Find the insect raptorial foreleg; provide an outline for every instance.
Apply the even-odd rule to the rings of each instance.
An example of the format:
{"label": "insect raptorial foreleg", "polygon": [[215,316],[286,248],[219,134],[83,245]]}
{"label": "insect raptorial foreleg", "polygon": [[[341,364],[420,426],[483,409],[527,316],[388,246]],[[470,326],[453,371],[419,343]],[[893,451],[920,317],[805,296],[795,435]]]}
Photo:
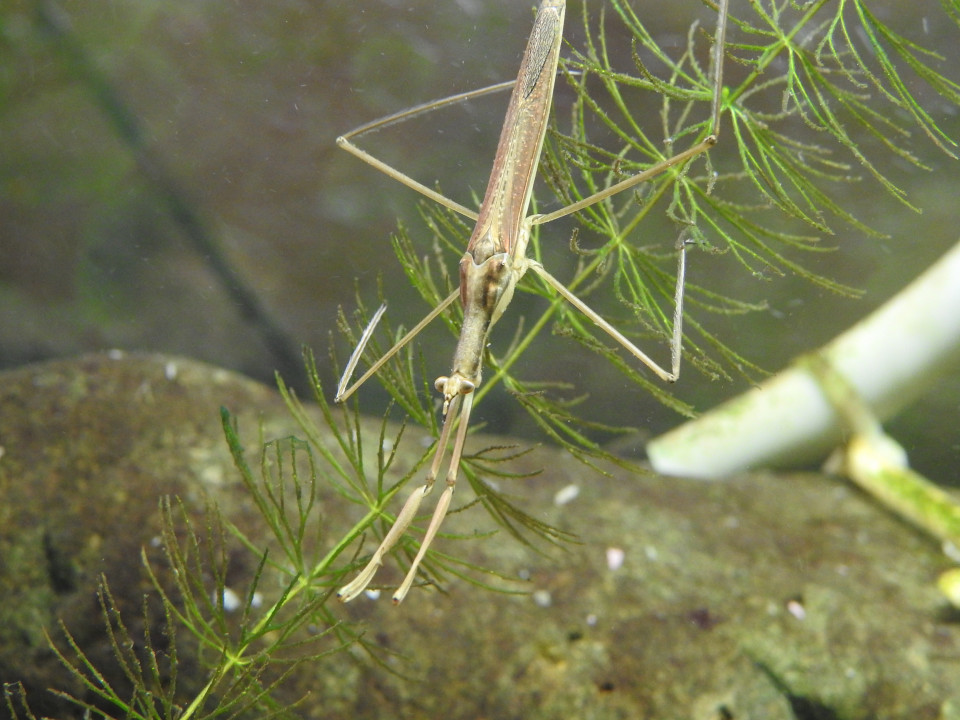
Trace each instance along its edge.
{"label": "insect raptorial foreleg", "polygon": [[398,605],[404,598],[412,585],[416,575],[418,567],[447,514],[453,495],[468,426],[473,399],[472,393],[458,396],[461,400],[460,423],[455,442],[446,479],[446,487],[440,497],[418,552],[403,581],[393,596],[393,602]]}
{"label": "insect raptorial foreleg", "polygon": [[[392,548],[409,527],[416,515],[423,499],[431,491],[443,460],[451,431],[456,422],[459,395],[452,403],[443,425],[434,457],[424,483],[410,494],[391,528],[364,568],[353,581],[341,588],[338,593],[338,598],[344,602],[348,602],[363,592],[372,580],[376,572],[383,563],[383,558]],[[407,579],[412,583],[412,575],[424,551],[432,537],[428,530],[429,539],[425,540]],[[454,449],[454,457],[458,464],[460,454],[457,449],[462,447],[462,431],[457,435],[457,444]],[[456,478],[455,464],[448,475],[448,487],[452,495],[450,476],[452,472],[454,483]],[[441,504],[445,502],[449,506],[449,497],[441,497]],[[394,597],[395,602],[402,600],[402,594],[398,599],[399,591]],[[469,415],[469,402],[464,412]]]}

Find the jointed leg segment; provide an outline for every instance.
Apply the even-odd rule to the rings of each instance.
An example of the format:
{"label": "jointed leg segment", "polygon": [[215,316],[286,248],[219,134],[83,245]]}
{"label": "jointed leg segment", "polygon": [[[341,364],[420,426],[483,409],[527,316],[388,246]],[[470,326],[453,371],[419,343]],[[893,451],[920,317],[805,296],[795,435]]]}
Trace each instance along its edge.
{"label": "jointed leg segment", "polygon": [[403,581],[393,597],[393,603],[399,604],[412,586],[418,567],[444,519],[452,499],[472,406],[473,394],[457,395],[450,404],[440,435],[436,451],[424,484],[410,494],[391,528],[364,568],[355,579],[338,592],[339,600],[348,602],[360,594],[369,585],[378,569],[383,563],[383,558],[406,531],[416,516],[423,498],[430,493],[440,469],[446,450],[451,432],[459,417],[460,422],[446,479],[446,487],[440,498],[419,550]]}

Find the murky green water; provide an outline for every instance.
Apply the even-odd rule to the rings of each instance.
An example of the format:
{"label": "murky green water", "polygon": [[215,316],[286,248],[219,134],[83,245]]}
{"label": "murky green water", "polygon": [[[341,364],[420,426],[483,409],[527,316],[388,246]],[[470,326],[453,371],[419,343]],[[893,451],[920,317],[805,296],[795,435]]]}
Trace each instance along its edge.
{"label": "murky green water", "polygon": [[[34,2],[8,2],[0,12],[0,364],[6,367],[37,359],[113,347],[184,353],[268,380],[276,366],[295,379],[299,372],[267,345],[194,244],[177,207],[189,207],[191,222],[215,242],[295,348],[302,341],[324,353],[338,303],[352,308],[355,277],[372,303],[374,279],[383,272],[394,320],[413,324],[426,310],[404,280],[387,242],[399,216],[416,223],[416,196],[335,148],[335,136],[367,121],[412,104],[512,77],[531,24],[528,6],[511,0],[484,3],[274,2],[253,6],[213,0],[208,2],[66,3],[50,16],[61,36],[38,22]],[[695,281],[751,299],[768,298],[772,312],[726,323],[706,317],[712,329],[761,366],[775,371],[797,353],[827,341],[901,287],[956,241],[956,163],[917,141],[934,172],[890,169],[925,212],[919,217],[883,198],[873,186],[851,187],[855,212],[892,236],[884,242],[853,234],[837,238],[841,251],[819,258],[817,269],[868,291],[864,301],[840,299],[795,278],[758,282],[724,259],[693,255],[690,272]],[[393,129],[380,146],[393,164],[469,204],[471,193],[482,193],[505,98],[450,120],[432,119]],[[543,337],[521,374],[571,382],[592,395],[594,417],[664,430],[680,419],[613,375],[605,364],[561,338]],[[956,382],[895,423],[894,432],[935,479],[956,481],[960,440],[955,431],[960,392]],[[939,48],[957,66],[955,29],[940,21],[936,2],[904,10],[902,32]],[[507,395],[496,391],[477,411],[495,430],[538,436]],[[712,383],[688,368],[676,391],[701,409],[744,388],[745,383]],[[431,374],[446,373],[453,344],[439,328],[423,340]],[[656,19],[655,31],[682,39],[691,15],[678,7],[671,17]],[[960,136],[956,111],[932,98],[929,108],[954,137]],[[563,278],[569,229],[558,228],[555,274]],[[567,35],[575,44],[581,36],[578,3],[570,5]],[[513,329],[503,327],[494,342],[507,342]],[[381,409],[374,392],[369,412]]]}

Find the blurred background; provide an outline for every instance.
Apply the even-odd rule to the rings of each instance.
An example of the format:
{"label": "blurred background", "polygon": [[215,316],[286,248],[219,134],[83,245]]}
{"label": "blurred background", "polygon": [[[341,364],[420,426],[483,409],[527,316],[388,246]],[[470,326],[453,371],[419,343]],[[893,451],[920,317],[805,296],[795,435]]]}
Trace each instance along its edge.
{"label": "blurred background", "polygon": [[[183,354],[272,383],[275,369],[294,386],[304,386],[299,346],[310,345],[324,363],[332,332],[342,359],[351,351],[336,333],[336,308],[354,309],[357,286],[368,305],[376,305],[376,279],[382,276],[392,322],[410,326],[429,311],[404,278],[388,241],[399,219],[422,236],[415,194],[335,147],[335,137],[366,122],[412,105],[514,77],[531,25],[533,0],[378,0],[164,1],[111,2],[11,0],[0,6],[0,368],[113,348]],[[924,213],[916,214],[867,183],[849,186],[852,212],[890,236],[882,241],[840,227],[837,252],[799,259],[817,271],[866,291],[862,300],[840,297],[796,277],[752,277],[728,259],[692,253],[690,277],[699,284],[752,301],[767,300],[769,311],[736,318],[697,317],[728,344],[769,372],[779,369],[799,353],[821,345],[889,298],[957,241],[958,165],[920,136],[910,146],[932,169],[927,173],[901,163],[885,169]],[[507,96],[476,102],[455,117],[418,118],[376,138],[376,149],[394,166],[468,205],[484,189]],[[522,377],[568,382],[591,397],[585,414],[608,423],[635,425],[654,435],[683,421],[574,343],[545,333],[516,369]],[[960,483],[960,382],[955,376],[889,425],[918,468],[940,482]],[[957,32],[934,0],[906,4],[887,2],[873,10],[903,34],[944,54],[940,70],[956,80],[960,60]],[[632,3],[664,46],[682,51],[693,18],[712,29],[714,14],[695,0],[673,3],[639,1]],[[474,413],[493,432],[543,439],[508,394],[497,390]],[[750,387],[746,378],[715,382],[688,367],[675,392],[701,411]],[[431,379],[448,371],[454,343],[440,326],[424,333],[422,345]],[[568,227],[548,228],[544,241],[557,236],[549,269],[562,280],[572,274]],[[954,138],[960,137],[958,111],[916,84],[930,114]],[[565,37],[575,46],[582,42],[581,2],[570,1]],[[371,386],[361,400],[368,414],[382,412],[385,394]],[[513,313],[537,312],[538,300],[522,297]],[[672,248],[675,231],[643,240]],[[637,452],[643,438],[635,437],[618,449]],[[493,341],[507,343],[516,325],[509,325]],[[666,345],[648,351],[666,364]],[[333,372],[324,365],[324,380],[333,388]]]}

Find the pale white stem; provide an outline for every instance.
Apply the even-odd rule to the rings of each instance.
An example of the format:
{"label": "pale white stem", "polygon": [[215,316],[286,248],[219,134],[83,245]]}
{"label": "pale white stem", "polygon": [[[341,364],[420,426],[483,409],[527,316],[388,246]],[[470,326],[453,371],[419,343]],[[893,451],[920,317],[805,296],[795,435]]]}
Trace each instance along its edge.
{"label": "pale white stem", "polygon": [[[750,468],[788,465],[814,460],[842,442],[845,424],[810,370],[798,363],[756,388],[653,440],[646,449],[654,469],[661,473],[709,479],[722,478]],[[822,349],[819,354],[848,383],[879,420],[889,418],[931,387],[946,372],[955,371],[960,349],[960,243],[894,298]]]}

